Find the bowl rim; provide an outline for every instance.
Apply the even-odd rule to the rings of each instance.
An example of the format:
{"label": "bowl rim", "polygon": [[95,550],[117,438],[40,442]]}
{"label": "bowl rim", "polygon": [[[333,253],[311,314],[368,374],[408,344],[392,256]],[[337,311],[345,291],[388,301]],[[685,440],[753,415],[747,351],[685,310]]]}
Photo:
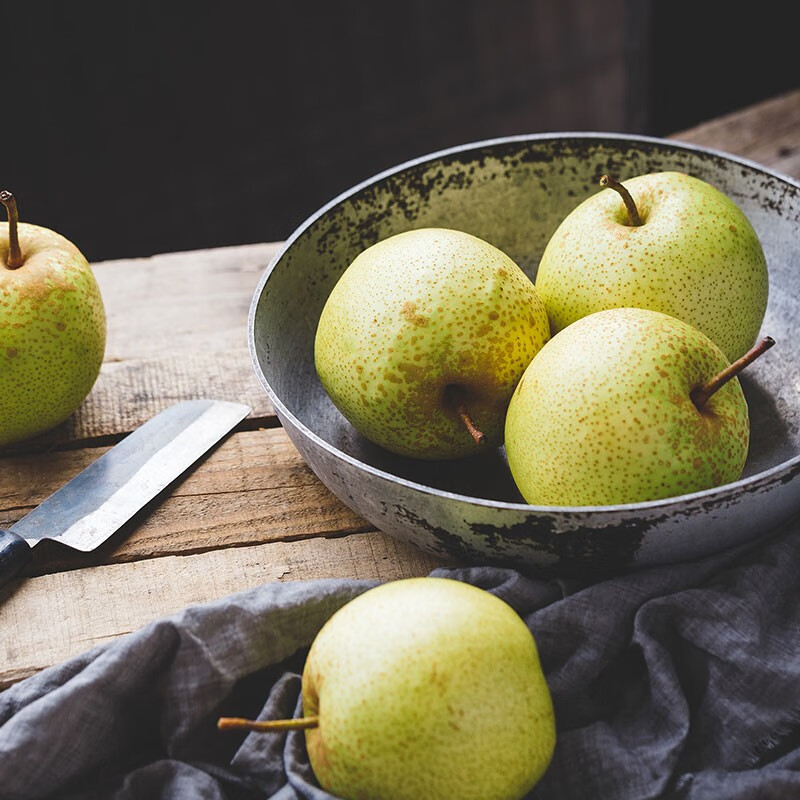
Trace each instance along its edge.
{"label": "bowl rim", "polygon": [[800,466],[800,454],[756,474],[709,489],[655,500],[624,504],[585,506],[549,506],[487,499],[439,489],[407,479],[368,464],[339,449],[310,429],[289,410],[267,381],[257,357],[255,341],[255,317],[263,291],[272,273],[288,250],[315,222],[336,206],[372,185],[408,169],[442,158],[474,150],[502,145],[560,139],[602,140],[646,144],[714,157],[743,166],[787,184],[800,193],[800,181],[756,162],[721,150],[671,139],[645,135],[597,131],[561,131],[506,136],[474,141],[431,152],[408,160],[377,173],[335,196],[298,225],[265,267],[251,300],[248,316],[248,346],[253,367],[278,416],[289,420],[293,427],[332,456],[379,479],[400,485],[417,492],[496,510],[552,515],[573,514],[612,515],[645,512],[656,513],[675,506],[712,501],[723,502],[739,495],[739,490],[769,483]]}

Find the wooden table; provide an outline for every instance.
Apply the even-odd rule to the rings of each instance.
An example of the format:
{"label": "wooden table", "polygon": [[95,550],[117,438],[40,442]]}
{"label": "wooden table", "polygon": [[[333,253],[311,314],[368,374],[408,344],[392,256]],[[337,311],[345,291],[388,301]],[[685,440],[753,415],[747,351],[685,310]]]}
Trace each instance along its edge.
{"label": "wooden table", "polygon": [[[0,527],[8,527],[141,423],[178,400],[205,397],[245,402],[253,411],[227,440],[88,557],[50,543],[39,544],[25,577],[0,590],[0,689],[90,647],[136,629],[159,616],[266,582],[331,577],[353,577],[386,580],[421,575],[442,563],[375,530],[331,495],[307,468],[281,428],[251,368],[246,340],[246,315],[257,282],[279,244],[260,244],[94,264],[108,314],[106,361],[93,392],[72,419],[48,435],[0,452]],[[800,95],[797,91],[680,133],[674,138],[732,152],[800,179]]]}

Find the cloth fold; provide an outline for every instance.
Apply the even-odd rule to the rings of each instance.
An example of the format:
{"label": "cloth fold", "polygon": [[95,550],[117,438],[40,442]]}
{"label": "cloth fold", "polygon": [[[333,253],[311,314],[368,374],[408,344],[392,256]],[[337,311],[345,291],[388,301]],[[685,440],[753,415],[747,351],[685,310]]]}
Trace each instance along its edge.
{"label": "cloth fold", "polygon": [[[557,743],[552,765],[529,798],[686,798],[692,800],[800,797],[800,520],[796,518],[757,543],[691,563],[652,568],[594,583],[535,579],[515,570],[487,567],[435,570],[432,575],[466,581],[493,592],[514,607],[534,633],[556,711]],[[191,607],[31,677],[0,694],[0,798],[7,800],[110,798],[207,798],[215,800],[330,798],[316,783],[308,762],[302,733],[270,736],[217,731],[217,716],[287,717],[300,711],[300,676],[306,651],[322,624],[343,604],[375,584],[367,581],[325,580],[265,585],[207,604]]]}

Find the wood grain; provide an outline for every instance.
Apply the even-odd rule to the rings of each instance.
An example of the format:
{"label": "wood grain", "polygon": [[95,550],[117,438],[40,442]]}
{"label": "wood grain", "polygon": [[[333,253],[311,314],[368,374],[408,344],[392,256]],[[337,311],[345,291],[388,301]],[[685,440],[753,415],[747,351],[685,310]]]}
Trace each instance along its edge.
{"label": "wood grain", "polygon": [[108,333],[105,360],[109,362],[165,356],[221,352],[247,348],[246,321],[251,300],[261,274],[280,248],[280,243],[267,243],[200,251],[164,254],[142,259],[128,259],[95,263],[93,267],[108,313]]}
{"label": "wood grain", "polygon": [[800,90],[796,90],[740,111],[707,122],[688,130],[674,134],[672,138],[728,152],[751,160],[795,178],[800,179],[800,94]]}
{"label": "wood grain", "polygon": [[312,549],[304,542],[279,542],[249,547],[228,549],[188,556],[159,558],[136,563],[93,567],[14,582],[0,592],[0,689],[97,645],[138,629],[150,621],[193,604],[205,602],[272,581],[325,578],[353,578],[383,581],[424,575],[441,563],[412,547],[380,533],[372,532],[331,539],[320,539]]}
{"label": "wood grain", "polygon": [[[372,530],[371,526],[338,500],[313,474],[281,428],[234,433],[195,468],[147,506],[99,549],[85,555],[46,541],[37,545],[27,575],[76,569],[89,564],[111,564],[253,544],[304,539]],[[86,448],[53,453],[28,454],[0,464],[0,526],[9,527],[108,448]]]}

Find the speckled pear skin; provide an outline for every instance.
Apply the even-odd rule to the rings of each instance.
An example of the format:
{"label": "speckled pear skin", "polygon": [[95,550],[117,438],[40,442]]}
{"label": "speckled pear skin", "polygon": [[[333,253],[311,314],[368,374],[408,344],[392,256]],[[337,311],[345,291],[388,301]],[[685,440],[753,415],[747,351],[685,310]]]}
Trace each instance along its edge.
{"label": "speckled pear skin", "polygon": [[700,491],[739,479],[748,451],[749,425],[747,404],[736,377],[714,393],[701,411],[691,401],[689,392],[705,383],[729,364],[721,351],[702,332],[668,315],[642,309],[615,309],[586,316],[554,336],[529,365],[511,401],[506,422],[506,451],[513,478],[526,500],[533,505],[574,506],[599,506],[649,501]]}
{"label": "speckled pear skin", "polygon": [[425,459],[455,458],[475,454],[479,448],[458,416],[445,402],[445,388],[452,384],[461,388],[470,416],[492,445],[502,442],[504,413],[516,383],[533,356],[549,338],[549,321],[532,282],[507,255],[483,240],[459,231],[427,228],[401,233],[379,242],[359,254],[337,282],[322,311],[315,339],[315,362],[320,381],[338,409],[363,436],[395,453]]}
{"label": "speckled pear skin", "polygon": [[554,333],[590,313],[615,307],[641,307],[668,313],[696,326],[714,341],[732,362],[753,346],[764,318],[768,296],[767,263],[759,240],[747,217],[733,201],[711,184],[681,172],[651,173],[622,181],[634,200],[644,224],[631,227],[623,201],[617,192],[609,188],[584,200],[559,226],[543,253],[535,282],[547,309]]}
{"label": "speckled pear skin", "polygon": [[307,658],[302,687],[304,716],[319,714],[319,727],[305,731],[310,763],[321,786],[347,800],[439,800],[452,797],[461,800],[512,800],[523,797],[539,779],[550,762],[555,742],[555,727],[552,703],[533,637],[526,625],[508,604],[486,591],[458,581],[439,578],[418,578],[389,582],[362,594],[335,613],[316,636]]}
{"label": "speckled pear skin", "polygon": [[89,264],[76,246],[53,230],[20,222],[18,232],[24,264],[13,271],[5,266],[8,253],[8,224],[0,224],[0,445],[31,437],[57,425],[71,415],[83,401],[96,380],[104,355],[106,330],[104,309],[99,289]]}

